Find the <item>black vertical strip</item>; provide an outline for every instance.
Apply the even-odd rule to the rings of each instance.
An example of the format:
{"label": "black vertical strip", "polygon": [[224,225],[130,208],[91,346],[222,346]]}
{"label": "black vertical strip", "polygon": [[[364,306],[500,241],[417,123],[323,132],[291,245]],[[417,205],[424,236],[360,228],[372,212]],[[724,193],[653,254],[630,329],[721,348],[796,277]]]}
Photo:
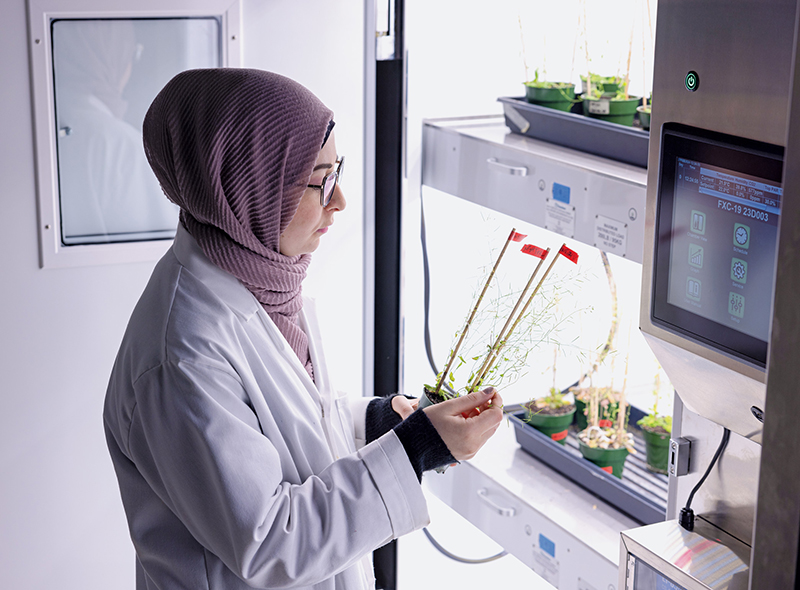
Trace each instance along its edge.
{"label": "black vertical strip", "polygon": [[[385,396],[399,391],[400,343],[400,283],[403,143],[404,113],[404,1],[395,0],[394,31],[395,46],[394,59],[376,61],[375,166],[375,259],[374,346],[374,395]],[[393,541],[373,553],[377,589],[397,590],[397,542]]]}
{"label": "black vertical strip", "polygon": [[377,61],[376,84],[376,120],[375,241],[374,395],[384,396],[397,392],[399,385],[400,331],[400,237],[401,219],[402,113],[403,60]]}
{"label": "black vertical strip", "polygon": [[[385,396],[399,391],[400,341],[400,246],[402,159],[402,116],[403,60],[398,59],[376,62],[376,121],[375,226],[374,381],[374,395]],[[396,590],[397,542],[393,541],[373,553],[377,589]]]}

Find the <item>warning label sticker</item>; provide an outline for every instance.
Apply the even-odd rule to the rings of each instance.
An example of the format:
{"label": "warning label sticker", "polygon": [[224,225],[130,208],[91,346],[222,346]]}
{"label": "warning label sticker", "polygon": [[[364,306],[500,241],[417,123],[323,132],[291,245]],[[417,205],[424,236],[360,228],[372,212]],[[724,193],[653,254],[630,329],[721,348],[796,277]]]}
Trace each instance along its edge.
{"label": "warning label sticker", "polygon": [[627,224],[601,215],[597,215],[595,223],[595,246],[604,251],[619,255],[623,257],[626,255],[627,237]]}
{"label": "warning label sticker", "polygon": [[545,228],[556,233],[572,238],[574,237],[575,225],[575,207],[555,199],[547,199],[545,210]]}
{"label": "warning label sticker", "polygon": [[534,544],[533,551],[533,563],[532,567],[533,571],[549,583],[557,588],[559,584],[559,562],[554,557],[550,555],[546,548],[536,547]]}

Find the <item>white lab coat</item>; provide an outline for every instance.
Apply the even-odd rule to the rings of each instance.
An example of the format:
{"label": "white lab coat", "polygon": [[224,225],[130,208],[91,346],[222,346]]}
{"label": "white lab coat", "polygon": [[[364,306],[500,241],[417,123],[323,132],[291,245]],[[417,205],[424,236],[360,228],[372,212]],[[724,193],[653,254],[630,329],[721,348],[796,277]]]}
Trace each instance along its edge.
{"label": "white lab coat", "polygon": [[[159,263],[132,316],[110,379],[104,414],[107,438],[136,552],[137,590],[174,589],[304,588],[343,590],[374,588],[369,553],[390,540],[428,524],[428,513],[419,482],[400,442],[393,430],[357,451],[347,398],[336,395],[331,387],[312,306],[305,306],[301,325],[308,335],[316,382],[315,386],[287,342],[255,298],[231,275],[211,264],[185,229],[180,227],[173,246]],[[364,402],[358,408],[363,433]]]}

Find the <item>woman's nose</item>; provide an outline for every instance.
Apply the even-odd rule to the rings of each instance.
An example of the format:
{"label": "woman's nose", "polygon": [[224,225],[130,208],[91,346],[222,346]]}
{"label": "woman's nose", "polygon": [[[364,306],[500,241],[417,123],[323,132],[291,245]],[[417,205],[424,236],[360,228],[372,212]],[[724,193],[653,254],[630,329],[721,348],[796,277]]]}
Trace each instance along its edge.
{"label": "woman's nose", "polygon": [[331,210],[335,210],[340,211],[346,209],[346,200],[343,192],[340,185],[337,183],[334,189],[334,192],[329,203],[325,209]]}

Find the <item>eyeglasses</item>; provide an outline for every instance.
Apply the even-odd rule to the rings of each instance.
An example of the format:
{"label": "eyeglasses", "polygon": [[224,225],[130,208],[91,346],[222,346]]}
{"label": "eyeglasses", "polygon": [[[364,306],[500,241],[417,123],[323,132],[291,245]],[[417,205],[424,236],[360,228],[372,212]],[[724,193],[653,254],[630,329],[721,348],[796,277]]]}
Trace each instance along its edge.
{"label": "eyeglasses", "polygon": [[325,177],[320,185],[314,185],[312,184],[306,185],[310,188],[320,189],[320,203],[322,207],[327,207],[331,200],[337,183],[343,174],[344,164],[344,155],[335,161],[336,169]]}

